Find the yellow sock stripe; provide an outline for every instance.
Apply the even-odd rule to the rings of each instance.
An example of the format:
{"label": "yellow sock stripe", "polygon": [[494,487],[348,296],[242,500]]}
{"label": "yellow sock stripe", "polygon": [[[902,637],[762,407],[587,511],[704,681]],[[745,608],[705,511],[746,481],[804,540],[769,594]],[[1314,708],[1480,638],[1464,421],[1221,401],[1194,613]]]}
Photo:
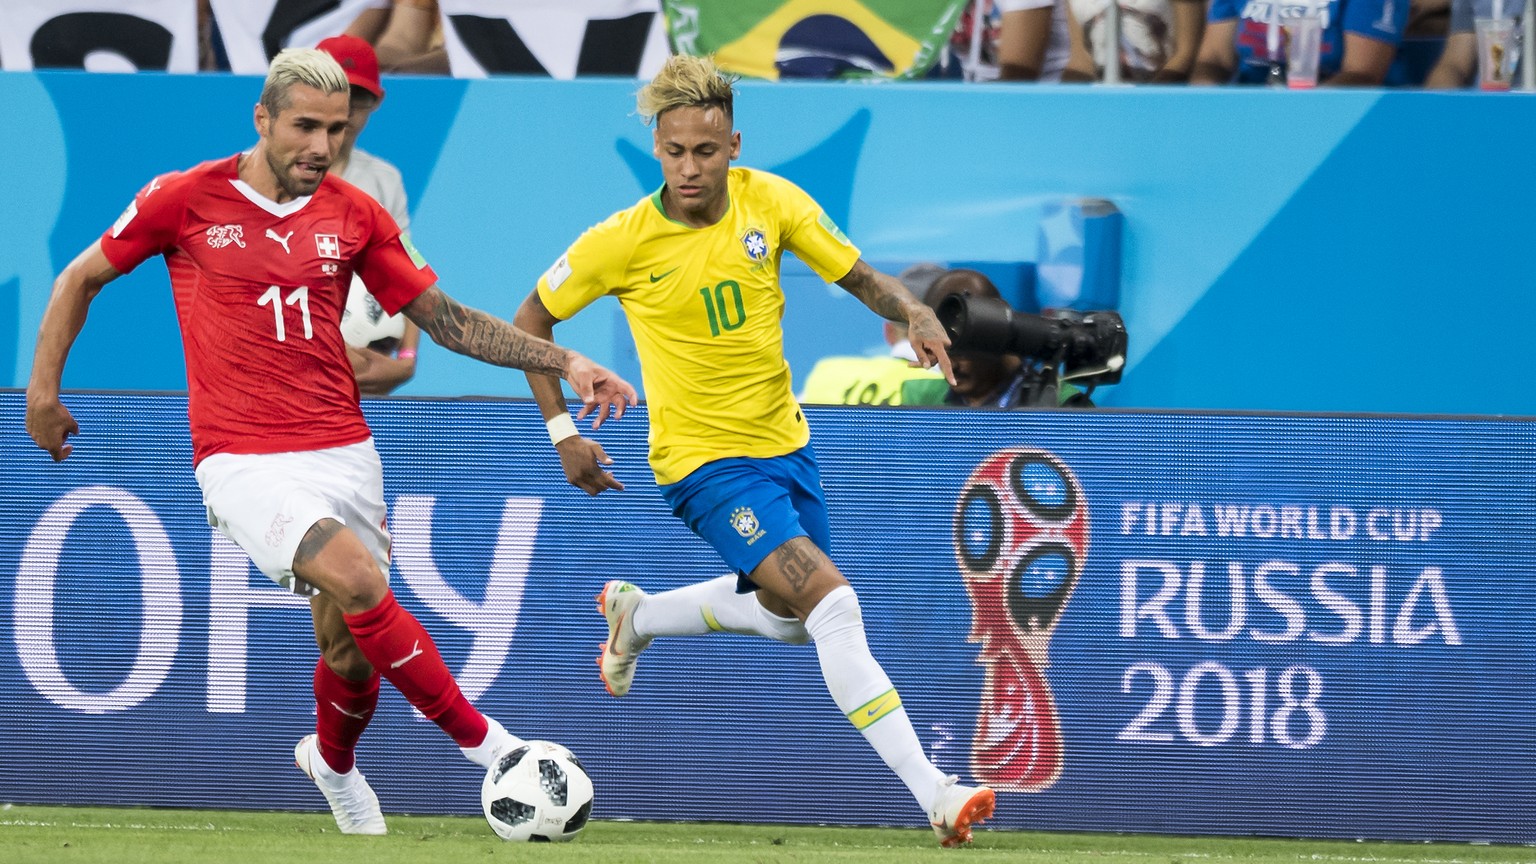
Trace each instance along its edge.
{"label": "yellow sock stripe", "polygon": [[718,632],[724,632],[724,628],[720,625],[713,612],[712,607],[704,605],[701,609],[702,615],[707,626],[711,631]]}
{"label": "yellow sock stripe", "polygon": [[857,730],[862,731],[889,714],[902,707],[902,701],[897,691],[893,688],[873,699],[846,715]]}

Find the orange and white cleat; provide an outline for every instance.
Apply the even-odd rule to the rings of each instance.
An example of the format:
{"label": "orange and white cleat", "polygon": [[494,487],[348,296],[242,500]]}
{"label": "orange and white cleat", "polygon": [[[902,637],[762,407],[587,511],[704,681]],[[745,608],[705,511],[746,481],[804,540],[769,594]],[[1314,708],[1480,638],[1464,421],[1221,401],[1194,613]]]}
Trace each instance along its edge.
{"label": "orange and white cleat", "polygon": [[995,793],[987,787],[975,787],[958,784],[956,776],[951,775],[940,781],[938,792],[929,813],[929,820],[942,847],[954,848],[968,844],[972,841],[972,826],[992,817],[995,807]]}
{"label": "orange and white cleat", "polygon": [[608,620],[609,636],[597,661],[602,679],[609,694],[620,698],[629,691],[633,678],[637,656],[652,640],[637,636],[633,621],[634,611],[647,595],[637,586],[624,580],[610,580],[596,598],[598,610]]}

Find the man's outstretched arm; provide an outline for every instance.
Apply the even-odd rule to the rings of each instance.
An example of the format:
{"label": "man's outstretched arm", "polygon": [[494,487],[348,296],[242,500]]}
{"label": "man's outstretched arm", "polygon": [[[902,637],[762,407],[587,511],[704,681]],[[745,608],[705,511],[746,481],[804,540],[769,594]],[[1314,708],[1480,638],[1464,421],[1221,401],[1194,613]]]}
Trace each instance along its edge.
{"label": "man's outstretched arm", "polygon": [[931,308],[913,295],[899,280],[876,270],[861,258],[854,265],[850,272],[837,283],[874,312],[887,320],[907,323],[909,340],[920,363],[927,369],[937,365],[950,385],[955,383],[947,349],[951,341]]}
{"label": "man's outstretched arm", "polygon": [[66,439],[79,431],[78,425],[59,399],[63,369],[70,349],[85,323],[90,303],[106,284],[121,275],[107,260],[98,240],[77,256],[57,277],[40,325],[27,392],[26,429],[30,437],[56,461],[62,461],[72,450]]}
{"label": "man's outstretched arm", "polygon": [[601,406],[600,419],[606,418],[610,411],[620,414],[638,399],[634,387],[613,372],[595,363],[581,354],[530,334],[501,319],[457,302],[436,286],[431,286],[401,310],[438,344],[455,352],[495,365],[564,378],[584,403],[579,419]]}

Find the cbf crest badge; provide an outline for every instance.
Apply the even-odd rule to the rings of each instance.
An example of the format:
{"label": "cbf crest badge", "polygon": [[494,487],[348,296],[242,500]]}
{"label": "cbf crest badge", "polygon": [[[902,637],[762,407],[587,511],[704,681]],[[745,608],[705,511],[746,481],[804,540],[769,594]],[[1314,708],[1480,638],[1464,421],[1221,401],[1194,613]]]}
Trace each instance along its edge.
{"label": "cbf crest badge", "polygon": [[745,251],[750,260],[760,265],[768,256],[769,249],[765,234],[762,230],[755,228],[750,228],[740,237]]}
{"label": "cbf crest badge", "polygon": [[750,507],[738,507],[732,513],[730,519],[731,524],[738,534],[747,540],[749,546],[766,533],[761,529],[759,521]]}

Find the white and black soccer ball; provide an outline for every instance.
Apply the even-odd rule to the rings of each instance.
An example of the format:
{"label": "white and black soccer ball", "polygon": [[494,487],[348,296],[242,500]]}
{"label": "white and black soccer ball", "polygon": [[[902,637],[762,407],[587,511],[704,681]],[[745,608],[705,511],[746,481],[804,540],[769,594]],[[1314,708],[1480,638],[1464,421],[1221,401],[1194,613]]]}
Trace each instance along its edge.
{"label": "white and black soccer ball", "polygon": [[404,335],[405,319],[402,314],[388,315],[375,298],[368,292],[359,278],[354,274],[340,323],[340,327],[344,340],[354,348],[366,348],[376,342],[387,339],[398,340]]}
{"label": "white and black soccer ball", "polygon": [[490,767],[482,783],[482,808],[487,821],[498,836],[507,841],[567,841],[577,836],[588,822],[594,798],[593,783],[579,761],[569,749],[553,742],[536,740],[527,742],[504,754]]}

